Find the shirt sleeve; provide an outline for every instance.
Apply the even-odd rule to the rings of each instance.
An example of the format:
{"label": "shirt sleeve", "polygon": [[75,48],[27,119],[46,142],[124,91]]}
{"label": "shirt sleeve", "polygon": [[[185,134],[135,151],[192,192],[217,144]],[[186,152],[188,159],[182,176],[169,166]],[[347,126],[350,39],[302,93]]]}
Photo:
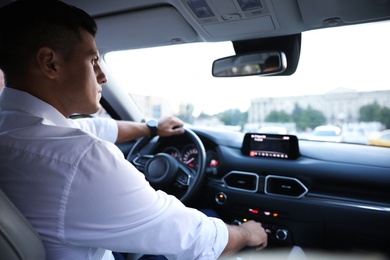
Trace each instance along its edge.
{"label": "shirt sleeve", "polygon": [[113,251],[163,255],[170,259],[217,259],[228,242],[228,231],[226,225],[219,219],[209,217],[195,209],[189,208],[183,205],[180,200],[162,191],[155,191],[145,179],[143,175],[125,159],[119,149],[115,145],[105,142],[96,142],[87,151],[78,165],[68,191],[65,191],[68,195],[64,202],[65,213],[63,217],[63,225],[60,232],[63,240],[67,243],[79,246],[95,246],[108,249]]}
{"label": "shirt sleeve", "polygon": [[115,120],[110,118],[98,117],[92,118],[69,119],[68,119],[72,126],[93,134],[99,138],[112,143],[116,142],[118,134],[118,126]]}

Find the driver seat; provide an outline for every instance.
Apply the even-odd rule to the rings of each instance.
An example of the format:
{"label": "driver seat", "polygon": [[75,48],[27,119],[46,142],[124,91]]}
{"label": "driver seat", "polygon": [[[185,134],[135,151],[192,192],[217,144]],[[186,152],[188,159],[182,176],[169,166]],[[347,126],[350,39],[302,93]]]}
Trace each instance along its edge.
{"label": "driver seat", "polygon": [[1,259],[14,260],[32,259],[37,260],[45,259],[45,249],[42,240],[32,226],[2,191],[0,188],[0,245]]}

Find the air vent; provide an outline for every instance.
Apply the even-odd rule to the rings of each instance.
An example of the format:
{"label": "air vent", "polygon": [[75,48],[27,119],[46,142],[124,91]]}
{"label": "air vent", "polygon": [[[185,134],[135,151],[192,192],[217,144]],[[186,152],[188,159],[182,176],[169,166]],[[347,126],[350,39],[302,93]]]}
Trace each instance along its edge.
{"label": "air vent", "polygon": [[228,188],[245,191],[252,192],[256,192],[258,189],[258,182],[259,176],[255,173],[245,172],[233,171],[227,174],[223,179],[223,181]]}
{"label": "air vent", "polygon": [[265,193],[269,195],[274,195],[279,196],[299,198],[305,195],[308,191],[308,190],[298,179],[289,177],[277,176],[272,175],[268,175],[265,180]]}

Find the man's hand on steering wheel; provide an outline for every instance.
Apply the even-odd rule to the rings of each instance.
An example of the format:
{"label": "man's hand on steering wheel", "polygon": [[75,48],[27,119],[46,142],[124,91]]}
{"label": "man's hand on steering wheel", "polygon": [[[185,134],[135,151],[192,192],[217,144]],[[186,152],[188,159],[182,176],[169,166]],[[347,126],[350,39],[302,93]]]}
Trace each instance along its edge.
{"label": "man's hand on steering wheel", "polygon": [[179,118],[171,116],[165,116],[167,117],[163,117],[158,120],[157,134],[162,137],[182,134],[186,131],[182,128],[184,124]]}

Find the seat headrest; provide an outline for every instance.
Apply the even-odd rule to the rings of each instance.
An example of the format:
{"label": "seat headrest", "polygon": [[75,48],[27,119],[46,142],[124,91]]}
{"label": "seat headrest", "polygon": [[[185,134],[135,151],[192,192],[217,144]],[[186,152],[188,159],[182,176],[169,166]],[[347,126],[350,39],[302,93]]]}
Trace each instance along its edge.
{"label": "seat headrest", "polygon": [[45,249],[41,239],[32,226],[20,212],[3,192],[0,188],[0,250],[2,259],[13,260],[35,259],[38,260],[45,259]]}

